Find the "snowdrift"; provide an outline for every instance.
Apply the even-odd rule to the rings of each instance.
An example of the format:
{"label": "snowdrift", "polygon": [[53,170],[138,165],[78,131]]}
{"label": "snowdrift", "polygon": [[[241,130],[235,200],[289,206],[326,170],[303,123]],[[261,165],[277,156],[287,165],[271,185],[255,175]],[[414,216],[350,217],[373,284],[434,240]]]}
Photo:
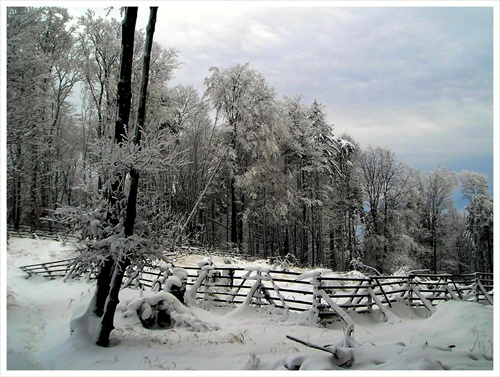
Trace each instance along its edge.
{"label": "snowdrift", "polygon": [[[127,288],[121,291],[110,347],[105,349],[96,346],[85,337],[71,332],[71,323],[89,303],[94,291],[94,282],[80,280],[68,281],[46,279],[35,276],[28,279],[18,267],[22,265],[71,257],[72,249],[57,242],[12,238],[8,247],[7,264],[7,328],[1,333],[7,335],[6,368],[1,374],[24,369],[23,376],[37,370],[99,370],[101,375],[113,370],[132,371],[136,376],[154,370],[199,371],[238,371],[307,370],[336,370],[336,374],[385,370],[481,371],[494,376],[493,307],[471,302],[449,301],[439,304],[432,316],[422,315],[403,303],[392,305],[390,319],[384,323],[377,314],[352,315],[355,330],[347,334],[344,322],[333,322],[328,328],[317,326],[305,326],[307,313],[287,313],[281,310],[243,305],[236,308],[213,308],[207,310],[194,306],[180,306],[171,296]],[[171,306],[176,323],[164,329],[147,329],[142,324],[136,308],[143,304],[156,305],[162,300]],[[332,353],[297,342],[293,338],[334,351],[340,349],[339,355],[349,354],[349,363],[339,363]],[[346,335],[352,336],[353,342],[346,342]],[[254,261],[247,266],[256,267]],[[191,262],[196,256],[189,255]]]}

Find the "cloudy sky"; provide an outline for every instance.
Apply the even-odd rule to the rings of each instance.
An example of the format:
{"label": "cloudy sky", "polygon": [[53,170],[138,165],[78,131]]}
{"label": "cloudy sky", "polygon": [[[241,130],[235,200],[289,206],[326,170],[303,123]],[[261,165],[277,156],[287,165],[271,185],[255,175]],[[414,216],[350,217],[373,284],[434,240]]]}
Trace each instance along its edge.
{"label": "cloudy sky", "polygon": [[[489,7],[459,7],[459,2],[446,2],[439,8],[432,2],[422,2],[427,7],[410,7],[404,2],[396,2],[400,7],[374,6],[348,6],[353,2],[275,2],[219,2],[165,1],[159,3],[155,40],[164,47],[172,47],[179,51],[179,58],[183,64],[177,71],[173,83],[195,86],[202,93],[211,66],[226,67],[247,63],[262,74],[280,97],[302,95],[306,104],[316,99],[324,105],[329,121],[334,125],[336,134],[348,133],[364,147],[370,145],[386,147],[396,153],[398,159],[422,170],[428,170],[442,164],[453,170],[473,170],[488,174],[492,186],[493,158],[493,9]],[[141,1],[137,27],[145,30],[149,10]]]}
{"label": "cloudy sky", "polygon": [[[175,48],[183,65],[177,70],[172,84],[192,85],[202,93],[205,88],[203,82],[212,66],[225,67],[250,62],[250,67],[260,72],[276,91],[279,97],[301,95],[305,104],[316,99],[324,105],[329,122],[333,124],[337,135],[347,133],[364,147],[369,145],[386,147],[396,153],[398,159],[424,171],[443,165],[455,171],[474,170],[488,175],[491,188],[493,184],[494,137],[493,124],[493,28],[494,2],[483,3],[488,7],[463,7],[459,1],[421,2],[425,7],[411,7],[405,2],[392,2],[399,7],[382,6],[379,2],[292,2],[165,1],[154,4],[140,2],[137,29],[145,29],[149,12],[148,5],[159,5],[158,16],[154,40],[166,48]],[[112,14],[121,19],[118,9],[124,3],[115,3]]]}

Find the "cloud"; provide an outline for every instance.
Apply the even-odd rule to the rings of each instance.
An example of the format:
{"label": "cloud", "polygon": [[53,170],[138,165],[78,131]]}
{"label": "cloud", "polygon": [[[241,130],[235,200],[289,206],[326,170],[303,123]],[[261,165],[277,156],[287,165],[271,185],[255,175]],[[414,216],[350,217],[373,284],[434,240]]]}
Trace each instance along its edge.
{"label": "cloud", "polygon": [[[251,67],[259,71],[280,96],[303,95],[305,103],[316,99],[325,106],[329,121],[334,124],[336,133],[349,133],[364,146],[370,144],[390,148],[402,160],[420,168],[442,164],[465,164],[469,161],[493,161],[493,10],[487,7],[433,6],[405,7],[336,7],[335,2],[323,3],[334,6],[318,6],[303,2],[276,3],[260,2],[169,2],[160,3],[155,38],[163,47],[172,47],[180,51],[179,58],[185,64],[175,72],[175,82],[193,86],[202,92],[211,66],[228,66],[249,62]],[[148,9],[140,6],[138,27],[145,29]]]}
{"label": "cloud", "polygon": [[252,53],[259,53],[263,48],[267,50],[275,46],[280,43],[280,36],[274,31],[272,27],[264,25],[261,23],[255,23],[249,26],[248,32],[245,35],[242,42],[242,46],[243,50]]}
{"label": "cloud", "polygon": [[470,106],[456,107],[454,103],[442,101],[423,107],[397,106],[380,108],[376,107],[368,108],[349,108],[339,115],[336,130],[350,134],[364,147],[369,145],[385,147],[395,152],[400,160],[418,168],[431,167],[453,163],[458,159],[462,161],[479,158],[492,160],[493,140],[493,132],[491,112],[482,107]]}

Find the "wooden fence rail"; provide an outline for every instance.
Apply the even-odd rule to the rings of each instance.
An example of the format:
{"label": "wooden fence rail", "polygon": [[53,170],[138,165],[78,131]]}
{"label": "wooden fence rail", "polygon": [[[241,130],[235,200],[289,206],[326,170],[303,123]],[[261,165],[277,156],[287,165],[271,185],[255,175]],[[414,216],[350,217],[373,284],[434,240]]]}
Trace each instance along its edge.
{"label": "wooden fence rail", "polygon": [[[459,275],[441,274],[411,274],[407,276],[379,276],[361,277],[331,276],[331,272],[314,271],[303,274],[295,272],[272,270],[257,266],[244,268],[229,265],[221,267],[210,266],[198,267],[175,267],[182,269],[187,273],[186,294],[190,300],[208,308],[212,306],[226,306],[235,307],[242,304],[267,305],[293,312],[311,311],[318,322],[341,318],[349,324],[349,313],[353,311],[360,313],[378,310],[387,315],[393,304],[401,301],[414,308],[423,308],[432,313],[436,304],[448,300],[465,300],[493,304],[493,274],[479,273]],[[75,258],[19,267],[29,275],[40,275],[51,279],[84,276],[91,279],[96,278],[97,266],[90,264],[84,265]],[[173,267],[145,266],[141,268],[129,268],[124,276],[123,287],[127,287],[160,291],[165,289],[167,280],[172,274]]]}
{"label": "wooden fence rail", "polygon": [[73,242],[78,242],[78,237],[71,233],[67,229],[48,223],[36,229],[25,225],[19,226],[17,230],[10,224],[7,225],[7,236],[9,237],[29,238],[33,239],[54,240],[62,242],[70,241]]}

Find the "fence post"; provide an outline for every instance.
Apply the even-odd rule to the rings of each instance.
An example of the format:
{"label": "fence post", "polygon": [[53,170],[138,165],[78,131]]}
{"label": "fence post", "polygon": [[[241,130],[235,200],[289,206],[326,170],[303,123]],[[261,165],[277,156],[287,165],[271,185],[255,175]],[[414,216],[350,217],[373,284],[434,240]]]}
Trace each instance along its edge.
{"label": "fence post", "polygon": [[[455,282],[452,275],[451,274],[449,278],[453,285],[458,295],[458,297],[460,300],[464,300],[463,299],[461,292]],[[451,290],[450,288],[450,295],[452,291],[453,292],[452,288]]]}
{"label": "fence post", "polygon": [[480,297],[481,293],[484,297],[484,300],[488,302],[491,305],[493,305],[493,300],[492,298],[482,283],[480,277],[481,273],[477,272],[476,273],[475,285],[476,293],[476,301],[480,301]]}
{"label": "fence post", "polygon": [[311,307],[309,311],[309,320],[311,324],[316,324],[320,323],[320,314],[321,298],[319,294],[321,287],[321,282],[320,278],[321,274],[320,272],[316,272],[312,277],[311,281],[313,286],[313,292],[312,303]]}
{"label": "fence post", "polygon": [[213,268],[212,266],[206,265],[208,266],[204,266],[200,269],[198,277],[193,285],[190,289],[186,291],[185,297],[188,304],[194,305],[196,302],[196,295],[198,291],[198,290],[204,282],[208,275],[210,270],[214,269]]}
{"label": "fence post", "polygon": [[478,272],[475,272],[474,275],[474,291],[476,303],[480,301],[480,288],[478,282],[479,284],[479,279]]}
{"label": "fence post", "polygon": [[[247,294],[247,296],[244,302],[244,305],[249,306],[252,302],[253,298],[256,297],[259,305],[263,305],[259,302],[261,302],[262,294],[261,290],[262,282],[261,283],[262,278],[261,271],[258,269],[249,269],[250,274],[249,275],[249,279],[254,279],[255,281],[254,283]],[[256,274],[252,277],[250,277],[252,271],[256,272]]]}
{"label": "fence post", "polygon": [[[374,309],[372,308],[374,303],[372,297],[372,296],[368,290],[368,297],[367,295],[368,304],[368,308],[370,312]],[[373,287],[374,289],[374,281],[373,277],[370,276],[369,279],[369,290],[371,289],[374,294]]]}
{"label": "fence post", "polygon": [[410,307],[413,307],[413,292],[414,294],[413,287],[413,275],[410,273],[408,276],[408,300]]}
{"label": "fence post", "polygon": [[214,284],[214,280],[216,275],[216,271],[214,270],[213,266],[208,266],[212,268],[207,268],[207,274],[204,280],[204,284],[203,285],[204,289],[203,296],[203,307],[204,309],[208,309],[213,305],[212,294],[212,287]]}
{"label": "fence post", "polygon": [[[285,301],[284,297],[280,291],[279,287],[274,281],[269,271],[264,274],[264,276],[265,280],[270,282],[280,301],[284,309],[288,312],[289,308]],[[266,298],[269,302],[271,305],[276,306],[270,296],[266,297]],[[267,294],[266,290],[267,288],[262,285],[261,289],[264,294]]]}
{"label": "fence post", "polygon": [[390,300],[383,288],[383,287],[380,283],[377,277],[373,277],[373,278],[378,286],[379,286],[386,300],[389,307],[392,308],[392,305]]}

